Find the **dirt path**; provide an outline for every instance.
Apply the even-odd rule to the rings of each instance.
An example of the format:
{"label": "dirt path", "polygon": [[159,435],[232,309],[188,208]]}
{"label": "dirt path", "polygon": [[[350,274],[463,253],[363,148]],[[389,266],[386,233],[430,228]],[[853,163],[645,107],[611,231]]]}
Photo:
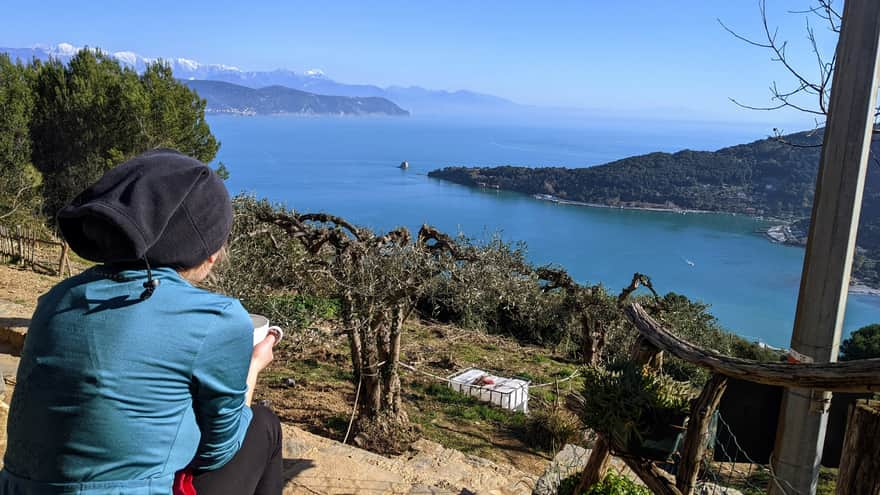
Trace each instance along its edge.
{"label": "dirt path", "polygon": [[[36,304],[37,298],[63,279],[59,277],[39,274],[30,270],[0,263],[0,300],[18,304],[30,308],[31,313]],[[0,317],[4,316],[2,307],[0,309]]]}

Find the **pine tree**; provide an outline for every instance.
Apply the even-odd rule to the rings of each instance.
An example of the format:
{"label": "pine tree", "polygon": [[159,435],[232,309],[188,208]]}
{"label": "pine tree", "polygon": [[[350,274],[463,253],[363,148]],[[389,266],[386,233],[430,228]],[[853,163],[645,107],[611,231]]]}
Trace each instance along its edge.
{"label": "pine tree", "polygon": [[219,147],[204,118],[205,101],[187,87],[175,80],[169,66],[161,62],[151,64],[141,76],[128,67],[123,67],[113,58],[97,50],[84,49],[75,55],[66,66],[55,60],[33,64],[35,107],[30,129],[33,142],[33,163],[44,175],[44,211],[50,219],[77,194],[99,178],[104,172],[126,160],[147,150],[159,147],[173,148],[206,162],[212,160]]}
{"label": "pine tree", "polygon": [[0,54],[0,221],[7,223],[22,223],[31,218],[39,207],[39,188],[41,176],[31,163],[31,143],[29,135],[29,124],[33,108],[33,99],[30,88],[30,71],[19,63],[13,63],[6,54]]}

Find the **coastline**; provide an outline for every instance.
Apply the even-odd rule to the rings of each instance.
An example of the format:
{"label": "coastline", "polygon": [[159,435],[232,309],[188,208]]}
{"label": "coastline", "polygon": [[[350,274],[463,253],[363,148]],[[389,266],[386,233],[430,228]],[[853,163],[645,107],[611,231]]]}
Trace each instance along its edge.
{"label": "coastline", "polygon": [[617,209],[641,211],[666,212],[685,214],[719,214],[717,213],[737,215],[735,213],[693,209],[665,207],[660,205],[652,206],[619,205],[617,206],[598,203],[592,203],[569,200],[562,199],[548,194],[532,194],[532,198],[553,203],[576,206],[582,206],[596,208]]}
{"label": "coastline", "polygon": [[327,112],[323,113],[309,112],[294,112],[286,111],[264,112],[258,112],[250,108],[226,108],[222,109],[214,108],[206,108],[205,113],[208,115],[221,115],[247,117],[260,116],[278,116],[282,117],[286,116],[305,117],[388,117],[393,118],[410,117],[410,113],[402,114],[395,114],[383,112],[345,112],[335,113]]}
{"label": "coastline", "polygon": [[851,295],[863,295],[867,296],[880,297],[880,288],[875,288],[865,285],[857,280],[852,280],[848,292]]}

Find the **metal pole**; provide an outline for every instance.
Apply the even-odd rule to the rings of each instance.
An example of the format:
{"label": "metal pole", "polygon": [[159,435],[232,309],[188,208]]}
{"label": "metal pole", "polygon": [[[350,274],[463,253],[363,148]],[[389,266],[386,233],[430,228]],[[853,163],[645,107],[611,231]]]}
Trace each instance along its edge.
{"label": "metal pole", "polygon": [[[791,345],[792,349],[818,362],[836,362],[844,316],[874,119],[878,70],[878,47],[880,43],[880,3],[876,0],[847,0],[845,4],[823,146]],[[781,483],[771,486],[770,494],[815,494],[825,433],[830,392],[805,389],[788,389],[784,395],[773,459],[774,473]]]}

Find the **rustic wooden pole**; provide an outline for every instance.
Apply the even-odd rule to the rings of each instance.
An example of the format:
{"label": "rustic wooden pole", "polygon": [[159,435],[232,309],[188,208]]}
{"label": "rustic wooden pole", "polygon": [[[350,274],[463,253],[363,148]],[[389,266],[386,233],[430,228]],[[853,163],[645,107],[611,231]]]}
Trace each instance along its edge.
{"label": "rustic wooden pole", "polygon": [[714,414],[727,387],[727,377],[715,373],[704,386],[700,394],[691,406],[687,428],[681,450],[681,458],[676,476],[676,487],[684,494],[691,494],[694,489],[706,449],[711,421]]}
{"label": "rustic wooden pole", "polygon": [[68,276],[72,276],[72,270],[70,262],[69,249],[69,245],[65,242],[64,244],[66,249],[64,259],[67,271]]}
{"label": "rustic wooden pole", "polygon": [[24,253],[22,235],[21,227],[16,225],[16,238],[18,243],[17,247],[18,251],[18,255],[19,265],[23,262],[24,257]]}
{"label": "rustic wooden pole", "polygon": [[579,482],[573,493],[581,493],[590,487],[600,482],[605,476],[610,466],[611,456],[610,446],[603,435],[597,435],[597,439],[592,447],[591,454],[583,471]]}
{"label": "rustic wooden pole", "polygon": [[28,229],[29,236],[30,254],[30,262],[33,268],[36,264],[36,232],[32,229]]}
{"label": "rustic wooden pole", "polygon": [[729,357],[708,349],[702,349],[676,336],[664,328],[655,320],[638,304],[632,304],[625,308],[626,315],[633,323],[644,339],[661,350],[681,359],[708,369],[715,373],[748,381],[770,385],[837,391],[864,392],[880,391],[880,358],[841,362],[808,364],[795,364],[772,362],[765,362]]}
{"label": "rustic wooden pole", "polygon": [[58,267],[57,271],[58,275],[63,277],[64,273],[64,264],[67,257],[68,245],[66,242],[61,242],[61,252],[59,260]]}
{"label": "rustic wooden pole", "polygon": [[880,401],[860,400],[853,404],[850,408],[836,487],[836,493],[840,495],[856,494],[875,495],[880,494]]}
{"label": "rustic wooden pole", "polygon": [[[817,362],[836,361],[844,316],[874,120],[880,46],[880,3],[876,0],[846,0],[836,54],[836,61],[808,241],[805,256],[791,348]],[[776,476],[785,482],[771,488],[771,494],[798,493],[802,494],[815,493],[824,441],[830,394],[808,389],[788,389],[784,395],[773,459]]]}

